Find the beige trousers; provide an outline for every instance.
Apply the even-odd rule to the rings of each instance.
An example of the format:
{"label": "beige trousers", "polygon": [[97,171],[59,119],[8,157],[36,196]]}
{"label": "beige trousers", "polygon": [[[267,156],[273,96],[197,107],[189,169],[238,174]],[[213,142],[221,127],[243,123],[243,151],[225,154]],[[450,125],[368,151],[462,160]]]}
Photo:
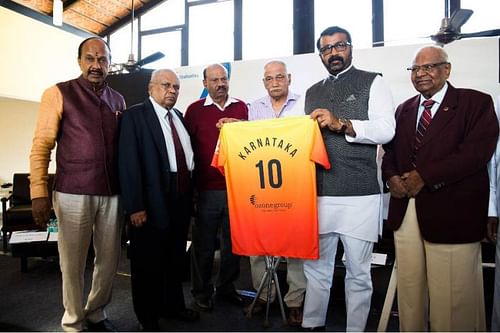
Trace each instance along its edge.
{"label": "beige trousers", "polygon": [[[303,304],[306,285],[306,279],[304,274],[303,261],[302,259],[287,258],[287,275],[288,291],[284,297],[285,304],[289,307],[301,307]],[[250,261],[253,287],[257,291],[265,271],[265,256],[250,256]],[[265,284],[259,297],[261,300],[266,301],[267,297],[267,287]],[[276,292],[274,284],[273,284],[271,292],[271,302],[274,301]]]}
{"label": "beige trousers", "polygon": [[411,198],[401,226],[394,234],[396,252],[398,305],[400,325],[400,331],[427,331],[429,321],[431,331],[485,331],[486,327],[482,269],[481,247],[479,242],[462,244],[447,244],[431,243],[422,239],[418,224],[415,207],[415,200]]}
{"label": "beige trousers", "polygon": [[[53,198],[54,208],[58,221],[58,248],[62,275],[63,303],[65,310],[61,323],[63,331],[82,331],[86,319],[94,323],[106,319],[105,307],[111,300],[112,283],[118,266],[121,246],[121,234],[123,219],[119,196],[74,195],[54,191]],[[95,255],[91,290],[84,306],[84,276],[86,261],[91,240],[92,238]]]}

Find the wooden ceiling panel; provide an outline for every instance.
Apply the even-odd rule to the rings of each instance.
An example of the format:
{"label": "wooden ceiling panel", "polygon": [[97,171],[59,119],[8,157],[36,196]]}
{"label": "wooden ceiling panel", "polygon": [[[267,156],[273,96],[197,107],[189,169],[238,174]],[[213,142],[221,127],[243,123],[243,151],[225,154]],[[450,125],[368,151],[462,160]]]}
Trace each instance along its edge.
{"label": "wooden ceiling panel", "polygon": [[[130,16],[132,9],[132,0],[63,0],[64,9],[63,18],[64,23],[93,34],[100,35],[108,30],[110,26],[115,26],[125,19]],[[53,0],[14,0],[13,2],[33,10],[37,12],[52,17]],[[161,0],[134,0],[134,7],[136,12],[145,5],[150,6],[163,1]]]}
{"label": "wooden ceiling panel", "polygon": [[14,2],[29,8],[44,14],[50,14],[52,11],[52,1],[34,0],[16,0],[12,1]]}
{"label": "wooden ceiling panel", "polygon": [[66,10],[63,15],[63,21],[76,27],[83,30],[91,32],[98,35],[98,32],[107,28],[107,25],[103,22],[99,21],[99,17],[86,16],[80,12],[75,11],[71,10]]}
{"label": "wooden ceiling panel", "polygon": [[107,27],[110,21],[116,19],[113,12],[110,13],[106,10],[104,10],[90,3],[82,1],[80,1],[72,5],[70,9],[64,11],[64,20],[70,22],[75,22],[75,20],[81,19],[78,17],[84,18],[89,21],[92,22],[92,21],[96,23],[96,27],[92,28],[93,31],[99,31],[100,28],[99,25],[103,25]]}

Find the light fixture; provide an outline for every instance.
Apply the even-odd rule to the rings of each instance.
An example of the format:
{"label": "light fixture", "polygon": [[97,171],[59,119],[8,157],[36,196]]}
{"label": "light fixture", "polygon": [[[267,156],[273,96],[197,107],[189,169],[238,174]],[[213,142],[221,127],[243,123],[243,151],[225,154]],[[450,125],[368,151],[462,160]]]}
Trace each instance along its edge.
{"label": "light fixture", "polygon": [[63,4],[62,0],[53,0],[53,10],[52,14],[53,18],[53,25],[60,26],[64,25],[63,24]]}

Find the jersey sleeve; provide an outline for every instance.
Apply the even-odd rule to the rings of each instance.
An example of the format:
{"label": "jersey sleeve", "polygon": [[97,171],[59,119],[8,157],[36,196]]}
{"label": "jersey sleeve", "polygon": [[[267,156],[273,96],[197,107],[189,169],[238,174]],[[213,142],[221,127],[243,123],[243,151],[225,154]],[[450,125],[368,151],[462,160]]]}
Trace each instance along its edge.
{"label": "jersey sleeve", "polygon": [[321,165],[326,169],[330,169],[331,166],[329,160],[326,150],[321,132],[316,121],[314,121],[313,126],[313,143],[311,151],[311,155],[310,159],[315,162]]}
{"label": "jersey sleeve", "polygon": [[217,168],[224,176],[224,166],[226,161],[226,157],[225,155],[223,142],[224,134],[224,130],[222,129],[219,135],[219,137],[214,153],[211,163],[211,166]]}

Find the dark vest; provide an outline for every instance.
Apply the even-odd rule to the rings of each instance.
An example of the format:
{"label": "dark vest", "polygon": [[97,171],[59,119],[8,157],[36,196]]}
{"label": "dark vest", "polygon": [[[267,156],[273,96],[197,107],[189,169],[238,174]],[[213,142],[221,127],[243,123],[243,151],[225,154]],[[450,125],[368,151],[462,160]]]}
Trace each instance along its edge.
{"label": "dark vest", "polygon": [[[377,177],[377,167],[376,160],[377,146],[369,144],[349,143],[345,140],[344,134],[340,135],[327,129],[322,129],[322,134],[332,168],[327,170],[317,165],[317,192],[319,196],[360,196],[381,193]],[[325,108],[333,112],[337,117],[358,120],[368,120],[368,105],[370,89],[374,79],[379,74],[359,70],[353,67],[336,78],[330,77],[315,84],[307,90],[305,101],[305,111],[307,115],[317,108]]]}
{"label": "dark vest", "polygon": [[81,76],[80,78],[56,84],[63,97],[63,112],[57,139],[55,190],[66,193],[93,195],[113,195],[119,192],[117,165],[117,145],[119,122],[120,116],[125,107],[123,97],[107,85],[97,93],[93,90],[93,86]]}

